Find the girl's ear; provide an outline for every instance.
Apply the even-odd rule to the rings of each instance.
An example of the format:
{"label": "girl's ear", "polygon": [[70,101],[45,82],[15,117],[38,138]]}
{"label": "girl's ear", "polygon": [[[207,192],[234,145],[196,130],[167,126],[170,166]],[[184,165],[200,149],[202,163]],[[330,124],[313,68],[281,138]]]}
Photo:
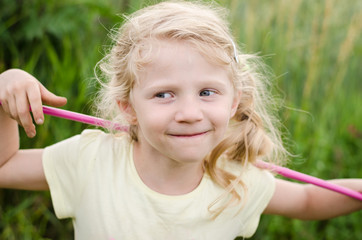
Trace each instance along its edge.
{"label": "girl's ear", "polygon": [[135,112],[130,102],[126,101],[126,102],[118,100],[117,101],[118,106],[120,110],[123,114],[124,114],[125,118],[130,125],[136,125],[137,123],[136,113]]}
{"label": "girl's ear", "polygon": [[238,108],[240,102],[242,91],[237,91],[234,97],[231,110],[230,114],[230,118],[232,118],[235,114]]}

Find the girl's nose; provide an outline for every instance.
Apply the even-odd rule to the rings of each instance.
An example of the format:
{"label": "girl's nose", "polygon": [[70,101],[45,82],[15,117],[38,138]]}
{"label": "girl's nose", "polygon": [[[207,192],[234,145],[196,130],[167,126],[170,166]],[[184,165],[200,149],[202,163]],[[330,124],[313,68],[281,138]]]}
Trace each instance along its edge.
{"label": "girl's nose", "polygon": [[200,121],[203,119],[203,113],[200,107],[200,104],[197,99],[191,98],[193,97],[188,97],[178,102],[175,116],[175,120],[178,122],[183,122],[190,123]]}

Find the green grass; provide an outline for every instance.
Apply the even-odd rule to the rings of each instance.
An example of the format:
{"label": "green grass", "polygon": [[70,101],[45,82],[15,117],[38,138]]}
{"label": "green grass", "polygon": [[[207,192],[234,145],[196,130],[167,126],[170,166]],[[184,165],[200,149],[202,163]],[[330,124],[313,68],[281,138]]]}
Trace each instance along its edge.
{"label": "green grass", "polygon": [[[275,94],[279,94],[284,101],[285,107],[280,110],[280,116],[291,141],[288,142],[289,149],[299,157],[291,160],[289,167],[322,178],[362,177],[362,170],[360,162],[362,158],[362,85],[360,79],[362,75],[361,65],[362,47],[362,2],[358,0],[343,1],[333,0],[317,1],[303,0],[218,0],[223,5],[230,9],[230,18],[233,32],[247,53],[259,53],[274,73]],[[115,14],[125,12],[133,12],[148,1],[83,0],[47,1],[17,1],[3,0],[0,9],[0,71],[13,67],[22,68],[34,75],[49,89],[55,93],[68,98],[67,109],[90,114],[90,107],[96,87],[92,79],[94,65],[102,57],[104,47],[110,43],[107,38],[108,30],[122,19]],[[72,229],[70,220],[58,221],[54,215],[48,193],[4,190],[0,190],[0,239],[72,239]],[[263,216],[258,230],[253,239],[362,239],[362,231],[360,227],[361,211],[350,215],[324,221],[301,221],[272,216]],[[86,127],[81,124],[50,117],[46,117],[45,125],[38,127],[38,136],[32,141],[21,132],[21,144],[23,148],[43,147],[76,134]]]}

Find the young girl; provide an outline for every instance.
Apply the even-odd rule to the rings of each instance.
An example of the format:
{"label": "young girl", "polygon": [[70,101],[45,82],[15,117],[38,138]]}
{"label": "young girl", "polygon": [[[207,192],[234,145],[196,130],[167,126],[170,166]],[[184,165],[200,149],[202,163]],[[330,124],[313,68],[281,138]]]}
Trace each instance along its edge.
{"label": "young girl", "polygon": [[[198,3],[182,2],[164,2],[141,10],[129,16],[115,37],[113,48],[100,65],[106,80],[97,102],[100,115],[117,123],[127,124],[129,128],[128,134],[106,133],[99,130],[87,130],[78,135],[43,149],[19,150],[17,124],[22,125],[29,137],[35,137],[35,128],[29,110],[30,106],[36,124],[43,124],[42,104],[61,106],[66,103],[66,99],[54,95],[42,86],[35,78],[21,70],[12,69],[0,74],[0,133],[0,187],[32,190],[49,189],[57,218],[73,218],[76,239],[233,239],[238,236],[249,237],[256,231],[261,213],[276,214],[298,219],[327,219],[362,209],[360,201],[309,185],[297,184],[274,178],[272,174],[253,165],[258,160],[282,162],[287,155],[277,129],[277,121],[270,113],[271,100],[265,90],[263,77],[257,71],[258,63],[253,56],[240,53],[234,43],[222,10]],[[346,179],[333,182],[362,192],[362,179]]]}

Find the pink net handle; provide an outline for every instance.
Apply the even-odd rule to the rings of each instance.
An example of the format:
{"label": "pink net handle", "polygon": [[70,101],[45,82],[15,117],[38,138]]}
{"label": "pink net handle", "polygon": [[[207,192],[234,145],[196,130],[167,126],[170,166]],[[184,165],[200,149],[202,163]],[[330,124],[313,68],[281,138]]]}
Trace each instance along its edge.
{"label": "pink net handle", "polygon": [[[83,123],[101,127],[106,128],[112,128],[113,130],[124,131],[128,131],[128,127],[119,125],[119,124],[103,119],[87,115],[65,110],[44,105],[42,108],[43,108],[43,113],[47,115],[53,116],[70,120]],[[1,100],[0,102],[0,107],[1,105]]]}
{"label": "pink net handle", "polygon": [[57,117],[71,120],[83,123],[101,127],[106,128],[111,128],[115,130],[122,131],[128,131],[128,127],[113,123],[110,121],[95,117],[70,111],[57,108],[55,108],[47,106],[43,106],[43,112],[48,115]]}

